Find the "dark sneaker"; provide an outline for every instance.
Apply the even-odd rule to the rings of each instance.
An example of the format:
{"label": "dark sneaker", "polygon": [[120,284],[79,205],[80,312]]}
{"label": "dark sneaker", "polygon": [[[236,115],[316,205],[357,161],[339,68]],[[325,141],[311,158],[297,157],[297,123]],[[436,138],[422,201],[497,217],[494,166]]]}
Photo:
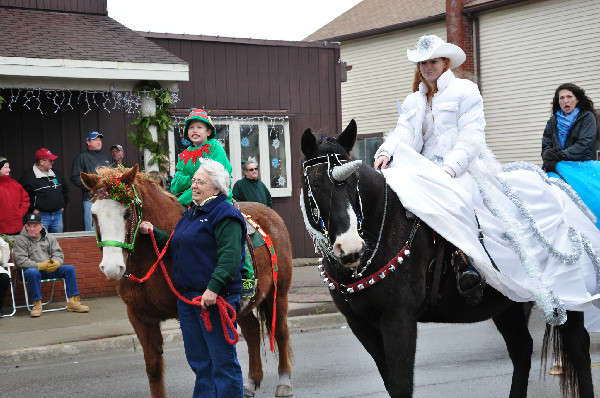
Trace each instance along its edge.
{"label": "dark sneaker", "polygon": [[256,288],[257,280],[254,278],[250,279],[242,279],[242,289],[241,298],[244,299],[250,299],[254,296],[256,292]]}

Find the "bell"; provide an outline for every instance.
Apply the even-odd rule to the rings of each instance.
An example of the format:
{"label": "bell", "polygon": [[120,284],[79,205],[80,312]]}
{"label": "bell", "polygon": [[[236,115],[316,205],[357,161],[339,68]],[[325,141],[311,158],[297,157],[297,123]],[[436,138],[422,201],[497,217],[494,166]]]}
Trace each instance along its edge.
{"label": "bell", "polygon": [[405,257],[409,257],[410,255],[410,250],[407,249],[405,252]]}
{"label": "bell", "polygon": [[323,283],[327,284],[328,282],[329,284],[329,277],[328,279],[327,277],[323,279]]}
{"label": "bell", "polygon": [[319,258],[318,259],[318,265],[321,266],[322,266],[323,262],[323,258],[321,257]]}
{"label": "bell", "polygon": [[320,272],[320,276],[323,278],[327,277],[326,276],[325,272]]}
{"label": "bell", "polygon": [[392,272],[395,271],[396,267],[394,265],[390,265],[388,269]]}
{"label": "bell", "polygon": [[354,291],[355,290],[351,287],[347,289],[347,293],[353,293]]}
{"label": "bell", "polygon": [[380,278],[383,279],[387,276],[386,275],[384,272],[381,272],[379,275]]}
{"label": "bell", "polygon": [[319,264],[317,268],[318,268],[318,271],[323,272],[324,268],[322,264]]}
{"label": "bell", "polygon": [[373,285],[377,282],[372,278],[370,279],[369,279],[368,283],[371,285]]}
{"label": "bell", "polygon": [[397,260],[398,264],[402,264],[404,260],[404,259],[403,257],[399,257]]}
{"label": "bell", "polygon": [[362,284],[358,284],[358,288],[359,290],[363,290],[364,289],[364,285]]}
{"label": "bell", "polygon": [[329,287],[330,290],[335,290],[335,285],[333,283],[329,283],[328,287]]}

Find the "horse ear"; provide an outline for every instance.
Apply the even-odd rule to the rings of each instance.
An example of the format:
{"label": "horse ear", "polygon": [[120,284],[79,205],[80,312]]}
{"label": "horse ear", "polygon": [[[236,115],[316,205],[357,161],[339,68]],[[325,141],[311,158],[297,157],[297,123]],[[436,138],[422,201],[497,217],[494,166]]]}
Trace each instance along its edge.
{"label": "horse ear", "polygon": [[356,123],[353,118],[349,123],[345,130],[338,136],[337,140],[349,155],[351,151],[356,142],[357,134],[357,127]]}
{"label": "horse ear", "polygon": [[301,149],[305,157],[308,158],[315,153],[317,148],[316,139],[309,127],[304,132],[301,138]]}
{"label": "horse ear", "polygon": [[97,186],[101,178],[98,175],[94,174],[88,174],[84,172],[80,172],[80,177],[84,185],[87,189],[92,190]]}
{"label": "horse ear", "polygon": [[121,181],[127,185],[132,185],[135,180],[136,176],[138,172],[138,166],[137,164],[134,166],[121,177]]}

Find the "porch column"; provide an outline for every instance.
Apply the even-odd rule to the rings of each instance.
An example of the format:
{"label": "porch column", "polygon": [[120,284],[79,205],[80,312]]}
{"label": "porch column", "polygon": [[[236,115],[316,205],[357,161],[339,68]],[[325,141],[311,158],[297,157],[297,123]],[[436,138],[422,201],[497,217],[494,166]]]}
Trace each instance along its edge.
{"label": "porch column", "polygon": [[[155,114],[156,110],[156,103],[154,99],[150,97],[146,94],[142,94],[141,109],[142,116],[151,116]],[[149,163],[152,158],[152,154],[146,149],[144,149],[144,168],[146,172],[154,171],[158,171],[158,164],[149,165]],[[154,141],[158,141],[157,128],[153,125],[149,126],[149,130]]]}

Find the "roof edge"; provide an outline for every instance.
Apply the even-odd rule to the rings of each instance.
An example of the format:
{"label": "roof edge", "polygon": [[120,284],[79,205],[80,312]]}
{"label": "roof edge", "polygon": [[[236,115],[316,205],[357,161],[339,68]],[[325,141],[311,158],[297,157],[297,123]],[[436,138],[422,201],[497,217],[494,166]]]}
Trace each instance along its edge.
{"label": "roof edge", "polygon": [[[309,43],[318,42],[339,42],[363,38],[380,34],[384,34],[403,29],[419,26],[424,24],[437,22],[441,21],[445,21],[446,14],[444,13],[443,13],[414,20],[400,23],[377,28],[332,37],[321,39],[316,39],[309,42]],[[526,0],[517,0],[521,2]]]}
{"label": "roof edge", "polygon": [[277,46],[302,47],[339,47],[339,43],[323,43],[300,41],[273,40],[244,38],[236,38],[216,36],[183,34],[163,33],[152,32],[134,31],[137,33],[146,38],[168,39],[197,41],[206,41],[254,45]]}
{"label": "roof edge", "polygon": [[528,0],[492,0],[484,3],[473,5],[466,4],[463,10],[463,14],[477,13],[514,4],[526,2]]}

